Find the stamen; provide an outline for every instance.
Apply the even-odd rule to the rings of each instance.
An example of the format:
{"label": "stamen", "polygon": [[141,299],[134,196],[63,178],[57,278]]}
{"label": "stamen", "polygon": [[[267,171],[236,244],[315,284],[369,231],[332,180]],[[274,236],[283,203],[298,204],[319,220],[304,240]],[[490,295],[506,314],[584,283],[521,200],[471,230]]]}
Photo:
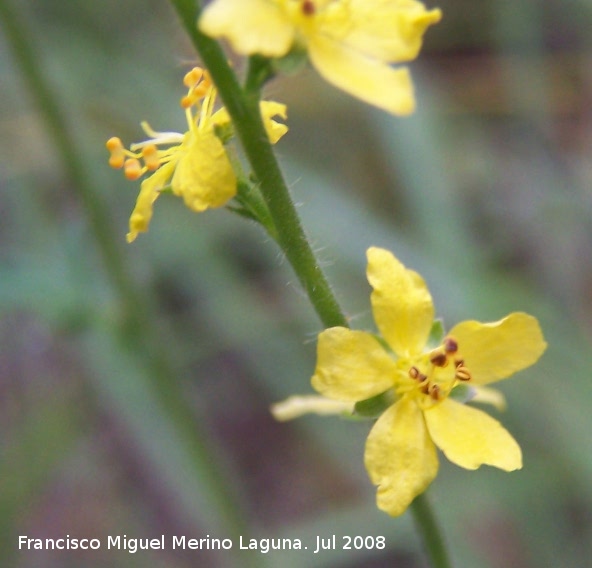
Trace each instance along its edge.
{"label": "stamen", "polygon": [[415,380],[421,382],[426,381],[427,377],[426,375],[421,373],[417,367],[413,366],[408,371],[410,377]]}
{"label": "stamen", "polygon": [[198,98],[195,94],[195,92],[191,92],[190,94],[183,96],[180,100],[180,105],[183,109],[187,109],[194,105],[197,102]]}
{"label": "stamen", "polygon": [[447,337],[444,341],[443,346],[446,353],[449,354],[456,353],[458,350],[458,343],[453,338],[449,337]]}
{"label": "stamen", "polygon": [[431,398],[435,401],[439,400],[440,398],[440,391],[441,391],[440,387],[436,384],[432,384],[429,388],[428,391]]}
{"label": "stamen", "polygon": [[155,131],[145,120],[140,123],[142,130],[151,138],[155,140],[131,144],[130,149],[134,150],[138,149],[150,143],[154,142],[160,144],[168,144],[181,143],[183,140],[183,134],[175,132],[163,132]]}
{"label": "stamen", "polygon": [[213,83],[209,71],[205,70],[204,71],[203,76],[201,84],[207,89],[208,89],[213,86]]}
{"label": "stamen", "polygon": [[212,115],[216,99],[216,89],[212,87],[212,88],[208,90],[207,94],[203,101],[198,120],[198,127],[201,127],[208,122]]}
{"label": "stamen", "polygon": [[187,109],[196,104],[198,100],[207,95],[211,89],[212,85],[211,77],[207,71],[197,67],[195,67],[185,75],[183,81],[186,87],[188,87],[189,91],[187,95],[181,98],[180,103],[182,108]]}
{"label": "stamen", "polygon": [[316,10],[316,8],[313,0],[304,0],[302,3],[301,7],[302,13],[306,16],[311,16],[315,14]]}
{"label": "stamen", "polygon": [[124,168],[124,173],[126,178],[132,181],[136,180],[144,173],[139,161],[134,158],[130,158],[125,161]]}
{"label": "stamen", "polygon": [[154,171],[160,167],[161,163],[159,156],[157,148],[155,144],[151,144],[143,148],[142,152],[142,156],[146,167],[149,171]]}
{"label": "stamen", "polygon": [[448,360],[446,355],[447,354],[439,352],[435,352],[430,358],[430,362],[434,365],[438,367],[444,367],[448,364]]}
{"label": "stamen", "polygon": [[124,148],[121,140],[117,137],[111,137],[106,143],[106,147],[110,153],[109,164],[111,168],[119,169],[123,167],[125,158]]}
{"label": "stamen", "polygon": [[204,80],[201,84],[197,85],[193,91],[197,99],[202,98],[207,95],[211,88],[212,87],[210,83],[209,83]]}
{"label": "stamen", "polygon": [[188,72],[187,72],[183,79],[184,85],[188,88],[194,88],[199,82],[202,78],[204,74],[204,70],[198,67],[195,67]]}
{"label": "stamen", "polygon": [[471,374],[469,370],[465,367],[461,365],[459,365],[456,369],[455,376],[458,380],[463,381],[470,381],[471,379]]}

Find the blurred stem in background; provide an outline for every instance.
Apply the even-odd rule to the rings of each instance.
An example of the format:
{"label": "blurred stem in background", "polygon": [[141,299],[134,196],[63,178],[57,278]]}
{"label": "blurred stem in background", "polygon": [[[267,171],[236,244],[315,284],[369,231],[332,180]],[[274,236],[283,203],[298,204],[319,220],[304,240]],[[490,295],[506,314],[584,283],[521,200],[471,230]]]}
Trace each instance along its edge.
{"label": "blurred stem in background", "polygon": [[[119,344],[141,363],[148,386],[155,394],[166,415],[184,443],[194,471],[196,483],[200,483],[216,508],[216,515],[230,536],[248,535],[249,531],[232,484],[217,463],[216,455],[209,446],[206,435],[188,403],[178,378],[178,370],[166,351],[166,345],[157,334],[154,305],[149,296],[134,280],[131,276],[115,232],[111,230],[109,212],[88,174],[66,116],[43,73],[42,58],[37,51],[26,24],[7,0],[0,0],[0,18],[15,59],[28,85],[28,89],[44,120],[46,128],[55,145],[72,189],[80,200],[102,258],[105,271],[117,297],[122,316],[120,329],[117,330]],[[209,520],[213,511],[201,518]],[[241,559],[249,563],[250,557]]]}
{"label": "blurred stem in background", "polygon": [[[234,124],[247,158],[260,185],[261,192],[267,204],[277,232],[277,241],[292,266],[318,315],[325,327],[341,326],[350,327],[309,244],[280,168],[264,128],[259,109],[260,88],[268,77],[264,72],[254,73],[251,66],[245,89],[241,88],[219,44],[198,31],[197,24],[201,11],[201,3],[194,0],[170,0],[194,46],[201,56],[205,66],[209,71]],[[450,564],[444,542],[429,504],[424,495],[419,495],[411,505],[414,518],[432,564],[436,568],[449,568]],[[254,79],[259,75],[259,83]]]}

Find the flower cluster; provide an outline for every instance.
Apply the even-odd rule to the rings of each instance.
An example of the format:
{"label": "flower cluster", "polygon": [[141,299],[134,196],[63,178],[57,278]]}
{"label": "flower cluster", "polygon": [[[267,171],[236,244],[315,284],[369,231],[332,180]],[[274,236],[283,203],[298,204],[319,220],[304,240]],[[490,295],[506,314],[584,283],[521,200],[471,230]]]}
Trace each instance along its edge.
{"label": "flower cluster", "polygon": [[244,55],[259,54],[269,57],[283,57],[292,49],[305,48],[312,64],[327,81],[357,98],[394,114],[406,115],[414,110],[413,86],[408,69],[402,65],[394,69],[391,64],[399,64],[415,59],[421,47],[423,35],[427,27],[441,20],[441,13],[439,9],[428,10],[417,0],[215,0],[205,8],[199,23],[200,29],[206,34],[216,38],[227,38],[236,52]]}
{"label": "flower cluster", "polygon": [[[535,363],[545,350],[546,344],[536,318],[524,313],[513,313],[499,321],[491,323],[465,321],[453,327],[437,346],[429,346],[428,341],[434,318],[434,309],[430,293],[420,275],[406,268],[387,250],[372,247],[368,251],[368,279],[373,289],[371,301],[375,321],[382,337],[341,327],[328,328],[319,335],[317,364],[311,385],[324,396],[338,401],[356,403],[388,392],[393,402],[378,419],[368,437],[365,450],[365,464],[371,480],[378,486],[377,501],[379,508],[394,516],[403,513],[416,496],[424,491],[438,473],[437,447],[454,463],[466,469],[475,469],[484,463],[508,471],[522,468],[521,450],[510,434],[494,419],[476,408],[466,405],[466,384],[476,394],[488,384],[507,377]],[[465,393],[461,401],[455,394],[459,389]],[[486,398],[491,398],[490,389],[485,389]]]}
{"label": "flower cluster", "polygon": [[[134,181],[147,173],[152,173],[142,182],[140,192],[129,222],[128,242],[133,242],[139,233],[147,231],[151,219],[154,202],[164,190],[170,189],[172,193],[183,198],[187,207],[197,212],[223,206],[237,194],[237,180],[235,171],[223,144],[232,136],[231,121],[225,107],[215,111],[216,90],[207,72],[196,66],[184,76],[184,83],[189,92],[181,99],[181,105],[185,110],[188,129],[186,133],[168,132],[155,132],[146,121],[141,126],[150,139],[132,144],[128,151],[118,137],[111,137],[105,145],[110,152],[109,163],[111,167],[124,169],[125,177]],[[277,116],[286,119],[286,106],[272,101],[262,101],[260,108],[267,134],[272,143],[276,142],[287,132],[287,126],[272,119]]]}

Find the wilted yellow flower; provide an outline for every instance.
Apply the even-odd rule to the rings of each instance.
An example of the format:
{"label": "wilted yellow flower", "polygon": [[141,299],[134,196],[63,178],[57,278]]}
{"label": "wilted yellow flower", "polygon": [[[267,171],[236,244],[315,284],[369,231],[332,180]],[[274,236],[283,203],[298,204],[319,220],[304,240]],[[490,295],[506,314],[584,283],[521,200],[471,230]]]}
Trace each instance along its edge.
{"label": "wilted yellow flower", "polygon": [[[127,179],[135,180],[148,172],[154,172],[142,182],[135,207],[130,218],[128,242],[134,241],[138,233],[147,231],[152,216],[153,204],[163,190],[170,188],[173,194],[183,197],[185,204],[196,212],[223,206],[237,194],[237,179],[221,138],[232,135],[227,131],[231,124],[227,110],[222,108],[214,112],[216,91],[207,72],[197,67],[185,74],[184,83],[189,93],[181,99],[181,106],[185,109],[188,131],[184,133],[170,132],[155,132],[146,121],[142,123],[142,128],[150,138],[145,141],[133,144],[126,150],[118,137],[109,138],[106,145],[111,154],[109,164],[115,168],[123,168]],[[276,143],[287,130],[286,126],[273,120],[274,115],[286,118],[286,106],[269,100],[259,103],[267,133],[272,143]]]}
{"label": "wilted yellow flower", "polygon": [[200,30],[209,36],[227,38],[236,52],[245,55],[258,53],[270,57],[283,57],[294,47],[304,47],[313,65],[328,82],[364,101],[395,114],[410,114],[414,108],[413,86],[407,67],[392,68],[390,64],[407,62],[417,57],[426,28],[442,19],[439,9],[426,10],[423,4],[415,0],[215,0],[205,8],[199,23]]}
{"label": "wilted yellow flower", "polygon": [[[369,248],[367,277],[373,289],[371,300],[374,318],[382,339],[370,333],[338,327],[328,329],[319,334],[317,366],[312,381],[313,387],[326,397],[345,402],[362,401],[386,392],[393,394],[394,403],[378,418],[367,439],[365,451],[365,464],[371,479],[378,487],[377,507],[394,516],[402,514],[417,495],[424,491],[438,473],[437,447],[454,463],[467,469],[475,469],[484,463],[508,471],[522,468],[522,459],[520,447],[501,424],[480,410],[455,400],[451,393],[459,385],[482,386],[507,377],[535,363],[545,350],[546,344],[536,318],[524,313],[513,313],[499,321],[491,323],[467,321],[454,326],[438,346],[429,349],[427,345],[434,318],[432,298],[421,275],[404,267],[388,250]],[[484,399],[499,404],[504,400],[491,395],[491,389],[484,389]]]}

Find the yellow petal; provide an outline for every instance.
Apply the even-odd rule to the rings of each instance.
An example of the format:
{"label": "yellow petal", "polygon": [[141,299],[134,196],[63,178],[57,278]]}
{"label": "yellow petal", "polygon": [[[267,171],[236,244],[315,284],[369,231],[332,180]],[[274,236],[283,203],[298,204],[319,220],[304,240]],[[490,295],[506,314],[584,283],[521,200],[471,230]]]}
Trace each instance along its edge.
{"label": "yellow petal", "polygon": [[136,239],[138,233],[147,231],[153,212],[153,204],[160,194],[160,190],[167,184],[172,174],[175,167],[175,161],[171,161],[161,167],[154,173],[142,182],[140,192],[137,198],[135,206],[129,221],[129,231],[126,238],[129,244]]}
{"label": "yellow petal", "polygon": [[236,176],[223,146],[212,130],[199,130],[190,134],[191,137],[183,156],[179,161],[171,182],[172,189],[175,194],[182,196],[187,206],[198,213],[208,208],[222,207],[236,194]]}
{"label": "yellow petal", "polygon": [[266,129],[270,142],[274,144],[288,131],[288,127],[284,124],[273,120],[273,117],[278,116],[285,120],[287,119],[286,105],[272,101],[262,101],[260,104],[260,109],[262,116],[264,125]]}
{"label": "yellow petal", "polygon": [[482,323],[475,321],[466,321],[457,325],[451,330],[449,335],[457,341],[459,346],[459,355],[464,361],[464,365],[470,371],[473,383],[483,385],[507,377],[535,363],[545,351],[547,345],[545,341],[537,319],[525,313],[517,312],[509,315],[501,320],[491,323]]}
{"label": "yellow petal", "polygon": [[284,55],[289,51],[294,39],[294,28],[284,10],[275,3],[268,0],[214,0],[203,11],[198,26],[203,33],[215,38],[225,37],[237,53],[244,55],[249,55],[257,53],[270,57],[279,57]]}
{"label": "yellow petal", "polygon": [[[285,104],[280,103],[273,101],[260,101],[260,110],[265,128],[271,143],[274,144],[288,131],[288,126],[272,119],[277,116],[285,120],[287,117],[287,108]],[[231,122],[230,116],[226,108],[222,107],[211,116],[211,124],[223,126]]]}
{"label": "yellow petal", "polygon": [[372,429],[367,439],[365,451],[365,465],[373,484],[378,485],[377,494],[377,504],[380,509],[393,516],[402,515],[415,497],[425,491],[438,472],[438,461],[435,447],[427,432],[422,413],[414,401],[403,398],[383,413]]}
{"label": "yellow petal", "polygon": [[393,387],[395,374],[397,371],[396,364],[380,344],[377,339],[370,334],[362,331],[354,331],[341,327],[334,327],[326,330],[319,334],[317,350],[317,366],[311,381],[313,388],[325,396],[338,400],[356,402],[375,396]]}
{"label": "yellow petal", "polygon": [[[354,49],[368,56],[380,59],[386,62],[400,62],[414,59],[421,48],[423,36],[427,27],[438,22],[441,18],[441,11],[437,9],[427,11],[424,5],[413,0],[350,0],[350,16],[348,20],[350,24],[342,41]],[[332,22],[323,22],[323,30],[327,33]]]}
{"label": "yellow petal", "polygon": [[282,401],[273,404],[270,409],[274,418],[279,421],[288,421],[310,413],[318,414],[323,416],[327,415],[346,414],[352,415],[354,411],[354,403],[339,401],[316,395],[293,395]]}
{"label": "yellow petal", "polygon": [[349,46],[322,35],[314,35],[309,38],[308,49],[310,60],[319,73],[330,83],[367,103],[371,104],[396,115],[407,115],[413,112],[415,105],[413,87],[409,72],[406,68],[393,69],[388,64],[353,49]]}
{"label": "yellow petal", "polygon": [[459,403],[450,399],[445,399],[440,403],[430,408],[424,412],[425,418],[430,435],[435,444],[441,449],[449,460],[463,468],[470,469],[475,469],[484,464],[494,466],[507,471],[516,470],[522,468],[522,456],[520,448],[512,436],[507,432],[499,422],[480,410]]}
{"label": "yellow petal", "polygon": [[434,317],[434,310],[431,296],[425,283],[419,274],[406,268],[387,250],[374,247],[367,250],[368,261],[367,278],[373,289],[371,296],[374,318],[381,334],[395,352],[402,357],[416,356],[422,352],[427,341]]}
{"label": "yellow petal", "polygon": [[231,122],[230,116],[226,108],[222,107],[212,114],[209,120],[210,124],[218,126],[225,126]]}

